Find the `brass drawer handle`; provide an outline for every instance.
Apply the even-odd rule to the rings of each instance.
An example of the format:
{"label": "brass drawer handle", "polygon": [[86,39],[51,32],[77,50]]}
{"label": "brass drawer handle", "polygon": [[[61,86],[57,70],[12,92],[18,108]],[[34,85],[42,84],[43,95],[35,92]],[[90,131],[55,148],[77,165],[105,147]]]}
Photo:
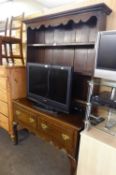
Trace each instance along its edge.
{"label": "brass drawer handle", "polygon": [[63,140],[65,140],[65,141],[70,139],[71,138],[67,135],[62,133],[61,135]]}
{"label": "brass drawer handle", "polygon": [[46,130],[48,127],[46,124],[42,123],[41,122],[41,126],[43,130]]}
{"label": "brass drawer handle", "polygon": [[16,115],[20,115],[22,113],[18,110],[16,110]]}
{"label": "brass drawer handle", "polygon": [[30,123],[34,123],[36,121],[34,119],[30,117],[29,120]]}

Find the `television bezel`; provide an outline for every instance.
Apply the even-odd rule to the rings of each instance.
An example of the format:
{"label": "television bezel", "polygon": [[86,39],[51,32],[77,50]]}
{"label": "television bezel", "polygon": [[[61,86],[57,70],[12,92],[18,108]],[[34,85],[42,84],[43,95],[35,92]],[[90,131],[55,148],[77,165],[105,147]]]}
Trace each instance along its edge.
{"label": "television bezel", "polygon": [[95,51],[95,61],[94,76],[95,78],[99,78],[113,81],[116,81],[116,71],[114,70],[109,69],[105,68],[100,68],[97,66],[97,62],[99,53],[100,43],[100,39],[102,35],[106,35],[110,34],[111,35],[115,34],[116,36],[116,30],[111,30],[109,31],[104,31],[98,32],[97,41],[96,40]]}
{"label": "television bezel", "polygon": [[[58,112],[70,113],[71,96],[72,80],[72,67],[70,66],[63,66],[55,65],[45,64],[33,63],[29,62],[28,64],[27,62],[27,98],[32,101],[35,102],[35,105],[41,106],[46,109]],[[53,68],[51,67],[58,69],[64,69],[68,71],[67,89],[66,102],[65,104],[63,103],[58,102],[42,96],[40,96],[36,94],[30,92],[29,89],[29,68],[32,66],[40,67],[44,67]]]}

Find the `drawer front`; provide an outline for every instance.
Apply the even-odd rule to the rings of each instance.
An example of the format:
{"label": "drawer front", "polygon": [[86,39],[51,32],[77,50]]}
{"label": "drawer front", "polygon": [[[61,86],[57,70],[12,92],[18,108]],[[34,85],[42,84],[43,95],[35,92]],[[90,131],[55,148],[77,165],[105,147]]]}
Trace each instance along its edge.
{"label": "drawer front", "polygon": [[8,116],[8,104],[2,101],[0,101],[0,113],[1,113],[6,116]]}
{"label": "drawer front", "polygon": [[69,128],[63,125],[60,125],[56,123],[56,124],[51,122],[51,121],[48,120],[38,119],[38,131],[41,136],[45,138],[47,137],[47,140],[49,140],[53,141],[55,145],[56,145],[60,148],[62,148],[66,150],[67,152],[73,156],[74,156],[75,148],[74,144],[75,145],[74,141],[75,143],[74,136],[74,129]]}
{"label": "drawer front", "polygon": [[8,131],[9,130],[8,119],[7,117],[0,113],[0,127],[1,127],[7,130]]}
{"label": "drawer front", "polygon": [[2,89],[0,89],[0,100],[5,101],[3,102],[8,102],[8,96],[6,91]]}
{"label": "drawer front", "polygon": [[50,124],[51,123],[46,122],[46,121],[41,119],[41,118],[42,117],[38,118],[37,123],[37,130],[39,135],[43,138],[44,138],[49,141],[53,141],[53,136],[51,135],[53,135],[52,131],[53,133],[53,130]]}
{"label": "drawer front", "polygon": [[0,66],[0,76],[7,76],[7,69],[3,68],[3,65],[2,68]]}
{"label": "drawer front", "polygon": [[15,120],[22,124],[31,130],[36,129],[37,122],[36,121],[36,115],[32,113],[28,112],[27,112],[21,108],[20,107],[16,107],[15,106],[14,111]]}
{"label": "drawer front", "polygon": [[2,77],[0,77],[0,89],[6,90],[7,92],[7,84],[8,78]]}

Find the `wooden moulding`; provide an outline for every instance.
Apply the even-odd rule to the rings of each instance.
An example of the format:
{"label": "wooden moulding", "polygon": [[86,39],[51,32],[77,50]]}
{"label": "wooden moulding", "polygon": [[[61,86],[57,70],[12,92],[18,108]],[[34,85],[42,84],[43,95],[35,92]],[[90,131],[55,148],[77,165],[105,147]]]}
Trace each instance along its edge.
{"label": "wooden moulding", "polygon": [[83,22],[87,22],[93,16],[97,18],[99,16],[99,12],[101,12],[107,15],[109,15],[112,11],[108,6],[103,3],[100,3],[100,4],[89,6],[82,8],[75,9],[53,14],[43,16],[34,18],[32,19],[24,20],[25,24],[26,22],[27,27],[31,27],[32,29],[37,28],[41,28],[39,27],[43,26],[47,27],[52,26],[54,27],[63,24],[61,25],[66,25],[69,21],[73,21],[75,23]]}

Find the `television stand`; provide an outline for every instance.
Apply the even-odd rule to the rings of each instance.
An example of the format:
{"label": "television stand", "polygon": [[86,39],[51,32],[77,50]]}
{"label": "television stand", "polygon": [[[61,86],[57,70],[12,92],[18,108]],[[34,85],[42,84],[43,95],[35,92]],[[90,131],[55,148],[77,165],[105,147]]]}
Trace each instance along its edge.
{"label": "television stand", "polygon": [[83,119],[81,115],[61,114],[51,114],[47,112],[43,111],[39,109],[35,109],[35,107],[33,107],[33,103],[29,100],[25,98],[17,100],[15,100],[13,102],[14,126],[15,144],[18,144],[18,137],[17,126],[19,125],[27,129],[31,132],[43,139],[49,142],[55,143],[54,144],[60,149],[64,149],[67,154],[71,163],[71,172],[74,172],[77,162],[77,156],[80,133],[84,126]]}

